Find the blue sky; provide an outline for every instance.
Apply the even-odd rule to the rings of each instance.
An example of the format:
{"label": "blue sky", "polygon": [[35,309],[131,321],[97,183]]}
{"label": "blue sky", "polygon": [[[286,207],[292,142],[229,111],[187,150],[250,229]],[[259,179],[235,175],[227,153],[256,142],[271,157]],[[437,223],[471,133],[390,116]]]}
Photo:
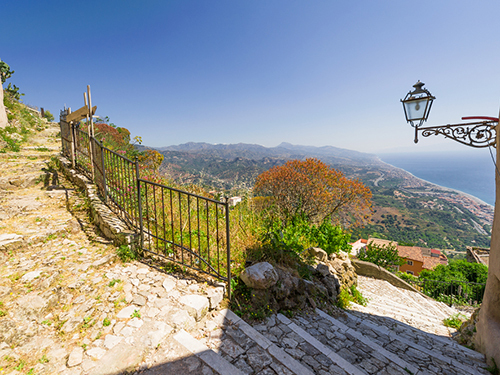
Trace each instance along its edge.
{"label": "blue sky", "polygon": [[468,148],[440,138],[422,139],[418,145],[413,144],[413,130],[406,124],[400,100],[420,78],[436,98],[428,124],[457,123],[463,115],[498,116],[500,100],[500,1],[425,0],[417,2],[400,0],[302,1],[284,0],[180,1],[126,0],[74,1],[4,0],[1,5],[0,40],[0,57],[16,71],[9,81],[20,87],[24,102],[48,109],[56,115],[65,105],[75,109],[81,107],[87,84],[91,85],[93,104],[98,106],[97,114],[110,117],[111,121],[130,130],[133,136],[141,136],[145,145],[157,147],[188,142],[229,143],[254,143],[273,147],[282,142],[320,146],[327,145],[368,152],[456,150],[470,152]]}

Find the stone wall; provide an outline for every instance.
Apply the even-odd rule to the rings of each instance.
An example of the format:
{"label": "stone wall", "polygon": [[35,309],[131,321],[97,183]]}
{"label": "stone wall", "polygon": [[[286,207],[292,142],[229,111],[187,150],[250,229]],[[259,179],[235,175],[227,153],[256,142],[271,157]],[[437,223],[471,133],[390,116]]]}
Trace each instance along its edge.
{"label": "stone wall", "polygon": [[105,237],[113,241],[116,246],[125,245],[135,251],[140,251],[140,237],[139,233],[129,229],[127,225],[114,214],[104,203],[98,196],[96,186],[85,176],[79,173],[71,167],[71,162],[64,157],[60,155],[57,160],[59,168],[65,175],[70,180],[76,185],[83,189],[90,202],[91,216],[93,221],[102,232]]}

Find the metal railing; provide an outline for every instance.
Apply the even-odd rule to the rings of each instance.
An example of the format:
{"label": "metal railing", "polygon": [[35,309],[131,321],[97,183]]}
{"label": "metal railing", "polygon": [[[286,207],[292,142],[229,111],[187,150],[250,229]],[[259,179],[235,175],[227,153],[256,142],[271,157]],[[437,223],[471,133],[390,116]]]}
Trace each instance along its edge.
{"label": "metal railing", "polygon": [[143,179],[139,179],[139,189],[141,197],[143,243],[142,248],[143,250],[207,274],[214,275],[223,280],[229,280],[230,276],[229,225],[229,208],[228,204],[187,192],[148,181]]}
{"label": "metal railing", "polygon": [[486,284],[456,280],[444,281],[425,279],[420,280],[406,280],[414,287],[421,292],[436,300],[446,303],[449,305],[477,305],[482,303]]}
{"label": "metal railing", "polygon": [[142,251],[196,270],[228,282],[228,293],[230,293],[230,282],[231,276],[230,263],[229,204],[149,181],[140,177],[140,165],[137,159],[133,161],[122,155],[105,147],[97,140],[73,125],[65,122],[65,112],[61,111],[61,134],[63,155],[71,159],[73,166],[89,177],[96,185],[98,191],[104,202],[132,228],[138,231],[141,237],[140,247]]}

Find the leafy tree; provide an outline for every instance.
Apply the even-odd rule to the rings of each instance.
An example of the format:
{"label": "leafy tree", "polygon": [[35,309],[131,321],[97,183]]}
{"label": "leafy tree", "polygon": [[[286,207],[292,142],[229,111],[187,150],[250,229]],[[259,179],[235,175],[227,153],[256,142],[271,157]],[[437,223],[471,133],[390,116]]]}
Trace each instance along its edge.
{"label": "leafy tree", "polygon": [[357,257],[360,260],[370,262],[375,264],[388,270],[393,271],[400,265],[404,264],[403,258],[399,256],[398,251],[395,245],[377,245],[371,242],[370,242],[364,250],[360,251]]}
{"label": "leafy tree", "polygon": [[10,70],[10,66],[6,63],[4,61],[0,60],[0,73],[1,81],[2,85],[6,80],[11,77],[14,72],[13,70]]}
{"label": "leafy tree", "polygon": [[302,217],[313,223],[321,223],[327,218],[331,218],[334,223],[338,223],[355,225],[363,223],[371,214],[371,192],[362,182],[346,178],[343,173],[332,168],[315,158],[309,158],[304,161],[298,160],[291,160],[281,166],[276,166],[261,174],[257,177],[254,190],[256,194],[270,197],[271,206],[281,220],[285,223],[296,217]]}
{"label": "leafy tree", "polygon": [[487,266],[476,263],[470,263],[465,260],[452,261],[447,265],[438,265],[432,270],[423,270],[419,276],[419,280],[424,280],[423,289],[424,293],[436,299],[450,303],[467,303],[471,300],[480,302],[484,293],[484,285],[468,284],[471,283],[485,283],[487,278],[488,270]]}
{"label": "leafy tree", "polygon": [[44,116],[48,121],[52,121],[54,120],[54,116],[50,111],[46,110],[44,112]]}

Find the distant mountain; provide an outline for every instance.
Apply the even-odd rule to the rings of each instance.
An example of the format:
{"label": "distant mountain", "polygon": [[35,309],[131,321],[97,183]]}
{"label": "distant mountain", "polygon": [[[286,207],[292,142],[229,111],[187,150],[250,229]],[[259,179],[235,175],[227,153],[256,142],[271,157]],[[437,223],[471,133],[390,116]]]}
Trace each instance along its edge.
{"label": "distant mountain", "polygon": [[259,160],[267,158],[272,158],[284,160],[297,159],[304,159],[308,157],[316,157],[331,165],[347,164],[352,165],[380,165],[381,163],[377,156],[371,154],[329,146],[318,147],[312,146],[293,145],[289,143],[284,142],[275,147],[265,147],[260,145],[240,143],[236,144],[215,144],[189,142],[184,144],[158,148],[156,149],[165,155],[170,151],[203,154],[207,156],[214,156],[226,159],[244,158],[248,159]]}

